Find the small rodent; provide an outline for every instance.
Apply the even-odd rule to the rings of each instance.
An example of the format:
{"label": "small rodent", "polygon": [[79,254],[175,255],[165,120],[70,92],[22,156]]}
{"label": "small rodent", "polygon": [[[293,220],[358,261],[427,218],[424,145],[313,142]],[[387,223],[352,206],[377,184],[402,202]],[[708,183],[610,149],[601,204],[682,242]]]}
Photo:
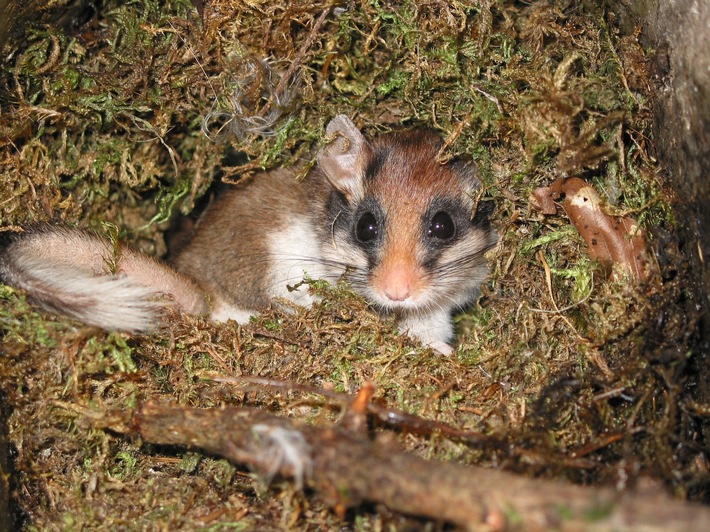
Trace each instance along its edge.
{"label": "small rodent", "polygon": [[475,204],[481,185],[471,164],[456,160],[441,165],[436,159],[443,142],[433,131],[417,130],[381,135],[369,143],[348,117],[340,114],[329,123],[325,132],[331,141],[317,154],[317,163],[302,182],[294,180],[299,168],[268,171],[223,193],[199,220],[191,239],[167,265],[123,246],[117,250],[106,240],[79,230],[47,226],[13,237],[0,258],[0,279],[24,290],[45,308],[106,329],[144,332],[161,328],[166,305],[176,306],[188,313],[207,315],[216,322],[231,319],[242,323],[271,304],[275,298],[286,298],[304,306],[313,302],[307,287],[291,290],[305,276],[335,282],[344,275],[350,286],[383,314],[394,314],[401,329],[442,353],[450,353],[454,335],[450,313],[469,304],[477,297],[479,286],[488,271],[484,254],[497,240],[484,211]]}

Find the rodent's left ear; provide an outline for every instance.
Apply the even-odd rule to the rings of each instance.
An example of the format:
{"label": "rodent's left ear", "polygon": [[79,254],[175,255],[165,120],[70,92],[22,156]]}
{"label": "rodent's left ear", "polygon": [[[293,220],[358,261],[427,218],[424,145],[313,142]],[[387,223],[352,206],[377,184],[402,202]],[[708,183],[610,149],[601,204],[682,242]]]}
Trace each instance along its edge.
{"label": "rodent's left ear", "polygon": [[364,169],[363,164],[365,152],[368,148],[366,139],[350,119],[344,115],[338,115],[327,125],[326,132],[327,137],[332,140],[318,154],[318,164],[331,184],[351,200],[362,198],[363,194],[362,182]]}

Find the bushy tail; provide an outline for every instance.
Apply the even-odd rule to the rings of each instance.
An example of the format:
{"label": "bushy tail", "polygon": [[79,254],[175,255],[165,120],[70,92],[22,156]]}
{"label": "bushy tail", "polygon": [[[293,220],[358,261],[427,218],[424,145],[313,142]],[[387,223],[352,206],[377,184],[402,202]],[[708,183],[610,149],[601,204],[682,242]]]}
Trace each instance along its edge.
{"label": "bushy tail", "polygon": [[134,332],[146,332],[159,328],[164,324],[163,317],[167,307],[172,306],[192,314],[202,314],[208,311],[206,296],[193,281],[164,264],[123,246],[114,247],[112,243],[92,234],[72,229],[51,227],[33,230],[13,238],[0,253],[0,278],[7,284],[25,290],[33,300],[46,309],[104,329]]}

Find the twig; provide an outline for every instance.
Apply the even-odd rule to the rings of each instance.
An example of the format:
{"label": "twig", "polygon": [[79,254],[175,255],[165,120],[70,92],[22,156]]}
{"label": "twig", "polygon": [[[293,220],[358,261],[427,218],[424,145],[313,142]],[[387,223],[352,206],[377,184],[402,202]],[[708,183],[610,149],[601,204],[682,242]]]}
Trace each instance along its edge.
{"label": "twig", "polygon": [[[371,402],[369,395],[366,401],[355,405],[357,410],[364,404],[368,412],[382,426],[419,435],[430,436],[434,434],[439,434],[459,443],[475,444],[480,445],[485,444],[491,447],[500,447],[504,443],[479,432],[458,429],[442,422],[427,419],[375,402]],[[247,376],[237,377],[231,377],[217,376],[205,378],[215,382],[239,385],[238,391],[252,391],[256,389],[271,388],[286,391],[296,391],[319,395],[335,402],[345,409],[354,402],[352,396],[334,391],[293,382]]]}
{"label": "twig", "polygon": [[[301,66],[306,55],[312,46],[321,29],[326,22],[331,10],[330,6],[321,12],[321,13],[303,44],[299,49],[286,72],[281,78],[275,88],[273,93],[277,95],[282,94],[285,90],[287,85],[292,79]],[[262,111],[262,114],[266,112],[272,104],[273,100],[269,100]]]}

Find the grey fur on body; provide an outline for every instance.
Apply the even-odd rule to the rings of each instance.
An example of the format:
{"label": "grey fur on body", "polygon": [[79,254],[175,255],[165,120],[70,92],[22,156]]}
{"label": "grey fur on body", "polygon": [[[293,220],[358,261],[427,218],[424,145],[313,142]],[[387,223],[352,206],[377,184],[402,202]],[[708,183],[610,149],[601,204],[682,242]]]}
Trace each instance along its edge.
{"label": "grey fur on body", "polygon": [[295,182],[296,169],[279,169],[256,176],[251,182],[227,191],[202,216],[189,243],[172,259],[173,267],[121,246],[116,252],[108,242],[86,232],[65,228],[45,227],[13,238],[0,258],[0,279],[25,290],[42,307],[106,329],[146,332],[161,328],[166,306],[174,306],[188,313],[207,315],[218,322],[233,319],[242,323],[280,297],[305,305],[314,301],[305,287],[290,291],[305,275],[334,282],[344,275],[353,288],[383,313],[395,313],[401,330],[442,352],[450,353],[453,334],[451,312],[473,302],[487,270],[484,254],[497,240],[484,214],[474,212],[480,184],[471,165],[458,161],[442,165],[435,161],[442,141],[430,131],[414,131],[384,135],[368,142],[350,120],[341,114],[329,123],[326,133],[332,140],[318,155],[318,163],[303,182]]}

